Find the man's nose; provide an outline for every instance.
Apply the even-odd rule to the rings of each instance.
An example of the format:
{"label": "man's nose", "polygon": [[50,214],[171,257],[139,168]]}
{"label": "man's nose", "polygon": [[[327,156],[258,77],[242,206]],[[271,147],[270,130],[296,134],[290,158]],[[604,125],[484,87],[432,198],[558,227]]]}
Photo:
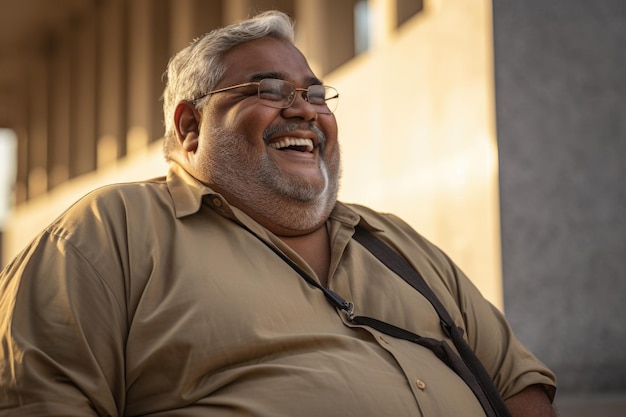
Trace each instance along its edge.
{"label": "man's nose", "polygon": [[298,89],[295,93],[294,101],[290,107],[283,109],[282,115],[286,118],[300,118],[306,121],[312,121],[317,119],[318,115],[316,108],[317,107],[313,105],[305,98],[308,90],[304,89]]}

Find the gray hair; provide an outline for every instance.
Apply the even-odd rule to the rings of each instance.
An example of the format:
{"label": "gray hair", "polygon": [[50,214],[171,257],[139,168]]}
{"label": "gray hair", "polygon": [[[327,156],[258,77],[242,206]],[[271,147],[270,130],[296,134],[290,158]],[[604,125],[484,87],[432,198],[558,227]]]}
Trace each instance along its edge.
{"label": "gray hair", "polygon": [[294,24],[290,17],[280,11],[267,11],[247,20],[221,28],[216,29],[196,39],[187,47],[179,52],[170,59],[164,77],[166,83],[163,95],[163,107],[165,131],[163,149],[166,160],[170,160],[172,152],[177,149],[174,123],[174,114],[177,104],[184,100],[193,100],[214,89],[226,71],[223,61],[224,55],[231,49],[239,44],[269,36],[288,41],[294,44]]}

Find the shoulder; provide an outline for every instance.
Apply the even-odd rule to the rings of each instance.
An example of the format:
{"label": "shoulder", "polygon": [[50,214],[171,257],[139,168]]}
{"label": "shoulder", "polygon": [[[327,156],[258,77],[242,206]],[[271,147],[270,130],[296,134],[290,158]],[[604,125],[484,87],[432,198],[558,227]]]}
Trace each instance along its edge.
{"label": "shoulder", "polygon": [[81,224],[92,222],[103,224],[126,217],[140,211],[151,208],[171,200],[163,177],[152,180],[138,182],[111,184],[96,189],[86,194],[75,202],[53,222],[48,226],[47,230],[52,231],[65,228],[70,229],[77,227]]}
{"label": "shoulder", "polygon": [[153,179],[144,181],[112,184],[103,186],[90,192],[78,200],[70,207],[66,213],[73,213],[77,211],[87,211],[99,209],[111,211],[120,209],[131,210],[137,205],[151,205],[155,204],[160,200],[166,200],[171,199],[164,176],[163,177]]}
{"label": "shoulder", "polygon": [[356,204],[344,204],[359,215],[362,223],[377,237],[399,252],[406,256],[412,252],[416,251],[445,263],[450,262],[442,250],[403,219],[392,213],[380,212],[368,207]]}
{"label": "shoulder", "polygon": [[420,233],[416,229],[401,218],[394,214],[377,211],[365,206],[353,204],[345,205],[361,216],[361,221],[375,237],[381,240],[405,258],[413,268],[419,271],[429,285],[439,296],[453,294],[454,299],[458,296],[459,286],[467,279],[463,273],[441,248]]}
{"label": "shoulder", "polygon": [[85,253],[97,253],[115,248],[119,250],[126,246],[125,242],[140,236],[148,237],[148,232],[155,227],[153,219],[157,217],[163,220],[173,217],[173,210],[170,196],[164,179],[158,178],[153,180],[107,185],[94,190],[85,195],[74,203],[44,229],[43,233],[49,235],[51,239],[72,247]]}

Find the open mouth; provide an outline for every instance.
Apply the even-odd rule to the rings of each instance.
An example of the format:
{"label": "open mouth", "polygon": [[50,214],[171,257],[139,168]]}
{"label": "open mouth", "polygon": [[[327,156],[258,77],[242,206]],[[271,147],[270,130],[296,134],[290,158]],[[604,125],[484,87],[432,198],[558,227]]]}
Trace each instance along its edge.
{"label": "open mouth", "polygon": [[270,143],[269,142],[269,146],[275,149],[280,150],[290,150],[302,152],[306,152],[310,153],[313,151],[314,147],[313,141],[311,139],[299,138],[284,138],[279,141]]}

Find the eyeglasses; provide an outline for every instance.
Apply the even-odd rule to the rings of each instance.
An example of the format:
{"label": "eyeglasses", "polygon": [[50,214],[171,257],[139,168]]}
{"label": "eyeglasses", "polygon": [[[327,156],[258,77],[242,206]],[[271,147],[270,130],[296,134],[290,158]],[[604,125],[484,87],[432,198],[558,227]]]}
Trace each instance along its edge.
{"label": "eyeglasses", "polygon": [[332,114],[337,107],[339,95],[336,89],[332,87],[323,85],[312,85],[307,88],[299,88],[289,82],[279,79],[262,79],[261,81],[244,83],[215,90],[208,92],[192,101],[197,102],[204,97],[238,88],[253,86],[257,86],[257,94],[261,103],[269,107],[283,109],[291,107],[296,99],[296,92],[302,91],[302,97],[315,108],[316,112],[320,114]]}

